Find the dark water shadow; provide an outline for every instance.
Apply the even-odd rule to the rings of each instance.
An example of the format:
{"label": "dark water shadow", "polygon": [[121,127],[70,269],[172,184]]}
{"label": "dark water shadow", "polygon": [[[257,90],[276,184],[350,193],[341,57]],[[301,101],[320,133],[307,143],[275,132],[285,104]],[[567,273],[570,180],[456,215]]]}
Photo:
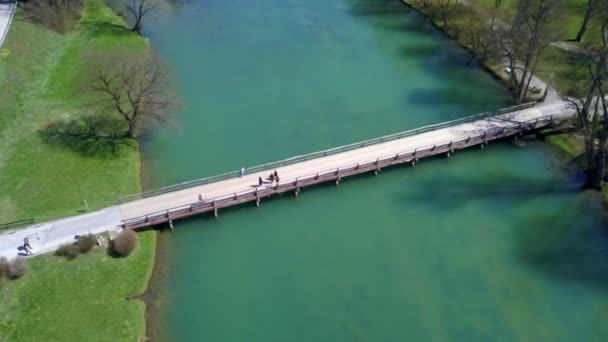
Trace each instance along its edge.
{"label": "dark water shadow", "polygon": [[546,213],[530,213],[521,219],[515,226],[517,249],[518,255],[524,264],[539,272],[557,281],[589,286],[595,289],[604,291],[608,290],[608,229],[606,218],[597,204],[602,200],[591,193],[586,193],[587,199],[580,201],[569,201],[567,206],[558,211]]}
{"label": "dark water shadow", "polygon": [[571,177],[570,181],[561,183],[551,179],[531,177],[512,174],[478,174],[459,177],[428,177],[416,180],[418,190],[401,193],[401,201],[421,203],[432,207],[438,211],[453,211],[465,206],[468,201],[491,201],[511,203],[530,200],[549,195],[554,196],[567,196],[581,191],[582,183],[578,175]]}
{"label": "dark water shadow", "polygon": [[349,7],[349,11],[353,16],[364,17],[377,17],[398,16],[402,17],[404,12],[402,11],[406,11],[410,8],[399,0],[345,0],[345,1]]}
{"label": "dark water shadow", "polygon": [[[496,100],[491,96],[481,96],[483,93],[472,92],[464,86],[455,84],[447,84],[442,88],[420,88],[414,89],[405,97],[404,102],[409,104],[412,103],[418,106],[428,106],[434,108],[441,107],[445,110],[450,109],[456,110],[469,107],[487,108],[492,107],[496,104]],[[456,111],[457,116],[463,116],[476,114],[478,113],[457,113]],[[482,109],[477,110],[481,111]]]}
{"label": "dark water shadow", "polygon": [[585,176],[581,171],[558,178],[535,177],[511,173],[473,175],[458,177],[428,177],[417,180],[416,190],[401,192],[396,200],[406,203],[417,203],[431,207],[439,215],[461,209],[470,201],[483,202],[498,208],[508,208],[515,203],[545,199],[554,203],[540,211],[533,208],[523,207],[515,222],[511,224],[516,255],[523,265],[555,281],[592,287],[594,289],[604,291],[608,290],[608,221],[600,193],[584,190]]}

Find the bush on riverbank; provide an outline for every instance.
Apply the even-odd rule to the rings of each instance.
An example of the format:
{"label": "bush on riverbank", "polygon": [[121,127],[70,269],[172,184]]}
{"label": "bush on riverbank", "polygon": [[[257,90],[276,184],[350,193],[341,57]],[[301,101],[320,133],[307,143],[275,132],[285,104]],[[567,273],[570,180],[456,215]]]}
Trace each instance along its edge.
{"label": "bush on riverbank", "polygon": [[9,273],[9,262],[7,258],[5,257],[0,257],[0,279],[7,277]]}
{"label": "bush on riverbank", "polygon": [[21,257],[16,257],[9,261],[6,257],[0,257],[0,281],[2,278],[13,279],[18,279],[24,276],[28,271],[28,266],[25,258]]}
{"label": "bush on riverbank", "polygon": [[69,260],[73,260],[77,258],[80,254],[85,254],[91,251],[97,242],[95,235],[84,235],[79,237],[76,243],[72,243],[63,245],[56,250],[55,253],[56,256],[61,256],[65,257]]}
{"label": "bush on riverbank", "polygon": [[83,0],[28,0],[24,2],[23,7],[26,14],[30,19],[60,33],[65,33],[73,29],[79,20],[84,3]]}
{"label": "bush on riverbank", "polygon": [[139,245],[139,239],[137,234],[134,230],[130,229],[125,229],[117,235],[112,241],[112,251],[118,256],[122,256],[122,257],[130,255]]}
{"label": "bush on riverbank", "polygon": [[26,274],[29,269],[26,261],[25,258],[21,257],[17,257],[15,258],[14,258],[10,261],[8,271],[8,275],[10,279],[17,279],[22,277]]}

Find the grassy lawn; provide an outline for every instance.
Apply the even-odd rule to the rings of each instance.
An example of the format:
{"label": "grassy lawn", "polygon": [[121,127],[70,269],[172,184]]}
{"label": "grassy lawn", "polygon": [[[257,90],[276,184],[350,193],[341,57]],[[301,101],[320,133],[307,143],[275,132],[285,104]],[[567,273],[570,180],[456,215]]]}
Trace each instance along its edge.
{"label": "grassy lawn", "polygon": [[[560,21],[561,36],[561,40],[570,40],[575,38],[580,29],[588,0],[566,0],[563,17]],[[504,0],[501,8],[505,11],[508,16],[514,15],[516,10],[518,1],[516,0]],[[479,0],[479,4],[488,9],[493,8],[496,0]]]}
{"label": "grassy lawn", "polygon": [[0,287],[0,341],[138,341],[145,332],[144,312],[145,306],[143,302],[133,298],[143,293],[152,270],[154,256],[155,232],[150,231],[140,234],[140,246],[133,254],[126,258],[115,258],[108,256],[105,249],[97,247],[91,252],[72,261],[51,255],[37,257],[30,260],[31,273],[20,281],[5,281]]}
{"label": "grassy lawn", "polygon": [[[140,154],[136,142],[112,156],[89,156],[44,143],[37,132],[48,123],[62,118],[78,116],[91,110],[90,101],[79,77],[86,72],[84,57],[90,47],[101,47],[107,50],[127,47],[135,53],[146,51],[149,47],[147,40],[129,32],[120,18],[98,0],[89,0],[78,27],[72,33],[61,35],[27,21],[21,13],[17,14],[0,55],[0,181],[0,222],[33,217],[38,222],[75,214],[84,208],[83,199],[94,209],[114,204],[118,196],[140,191]],[[31,273],[22,279],[0,283],[0,341],[134,341],[142,338],[145,326],[143,301],[125,299],[140,295],[145,288],[154,263],[155,232],[141,234],[140,247],[132,256],[121,259],[111,258],[102,248],[72,261],[50,255],[36,257],[30,260]]]}
{"label": "grassy lawn", "polygon": [[86,88],[79,79],[79,75],[85,72],[83,58],[88,47],[101,46],[106,49],[128,46],[135,50],[148,48],[146,40],[115,27],[121,20],[98,1],[94,0],[87,7],[78,30],[65,36],[58,35],[41,26],[32,24],[17,15],[0,56],[0,89],[9,89],[0,100],[0,215],[3,222],[33,217],[38,222],[74,214],[83,209],[85,198],[92,210],[114,204],[118,196],[139,191],[140,157],[136,142],[130,148],[126,147],[116,156],[107,157],[89,156],[44,143],[37,133],[47,123],[67,117],[73,117],[91,110],[82,89]]}
{"label": "grassy lawn", "polygon": [[574,159],[580,156],[584,153],[584,143],[582,140],[582,138],[572,134],[561,134],[547,137],[547,141],[552,145],[562,151],[570,158]]}
{"label": "grassy lawn", "polygon": [[536,73],[537,76],[550,83],[562,92],[566,92],[573,88],[574,84],[585,79],[585,72],[581,69],[578,70],[573,67],[573,61],[576,57],[576,54],[553,46],[548,46],[543,52]]}

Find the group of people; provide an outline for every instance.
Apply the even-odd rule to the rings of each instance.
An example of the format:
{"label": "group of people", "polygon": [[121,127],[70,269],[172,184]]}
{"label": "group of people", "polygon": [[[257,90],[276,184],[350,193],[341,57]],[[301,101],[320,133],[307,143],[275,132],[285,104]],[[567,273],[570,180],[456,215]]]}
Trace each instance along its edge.
{"label": "group of people", "polygon": [[[271,172],[269,176],[267,179],[272,183],[276,182],[276,184],[278,184],[280,179],[277,171],[275,170],[272,174]],[[262,186],[264,182],[262,178],[263,177],[259,177],[258,183],[259,181],[259,186]]]}
{"label": "group of people", "polygon": [[[272,184],[278,184],[280,180],[278,173],[275,169],[266,179]],[[241,177],[243,177],[247,174],[247,170],[245,168],[241,168],[240,172],[239,172]],[[200,193],[198,196],[198,201],[199,203],[203,203],[205,202],[205,198]],[[259,186],[261,186],[265,183],[261,176],[260,178],[259,176],[258,182]]]}

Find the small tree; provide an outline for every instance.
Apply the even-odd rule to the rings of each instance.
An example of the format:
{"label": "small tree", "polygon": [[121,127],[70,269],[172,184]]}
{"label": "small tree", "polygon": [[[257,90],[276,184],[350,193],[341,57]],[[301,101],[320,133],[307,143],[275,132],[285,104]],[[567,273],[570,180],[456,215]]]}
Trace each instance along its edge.
{"label": "small tree", "polygon": [[595,10],[597,6],[596,5],[602,0],[588,0],[584,17],[583,18],[583,22],[579,31],[575,39],[575,41],[579,42],[583,42],[584,37],[588,30],[589,24],[593,16]]}
{"label": "small tree", "polygon": [[13,279],[17,279],[22,277],[27,273],[28,269],[28,267],[25,258],[19,257],[15,257],[17,258],[12,259],[10,263],[9,264],[9,273],[8,271],[9,278]]}
{"label": "small tree", "polygon": [[131,0],[126,6],[126,10],[130,18],[133,22],[132,31],[140,34],[143,27],[143,22],[144,18],[148,16],[157,12],[159,8],[159,2],[155,0]]}
{"label": "small tree", "polygon": [[525,102],[533,75],[538,65],[540,55],[543,51],[555,38],[558,34],[558,19],[561,14],[562,0],[520,0],[513,20],[507,25],[497,25],[496,31],[499,44],[511,70],[510,76],[510,84],[514,91],[519,102]]}
{"label": "small tree", "polygon": [[448,18],[452,11],[454,6],[458,4],[459,0],[436,0],[440,11],[442,22],[444,27],[448,27]]}
{"label": "small tree", "polygon": [[137,247],[139,243],[137,234],[134,230],[130,229],[125,229],[117,235],[112,241],[112,246],[113,250],[117,255],[122,256],[127,256],[131,254]]}
{"label": "small tree", "polygon": [[595,189],[602,189],[608,155],[608,105],[607,101],[608,91],[608,3],[595,9],[602,15],[598,16],[600,24],[600,42],[588,44],[584,49],[579,50],[575,63],[588,75],[585,80],[575,85],[574,89],[563,97],[577,113],[578,125],[584,137],[586,164],[585,169],[587,176],[587,187]]}

